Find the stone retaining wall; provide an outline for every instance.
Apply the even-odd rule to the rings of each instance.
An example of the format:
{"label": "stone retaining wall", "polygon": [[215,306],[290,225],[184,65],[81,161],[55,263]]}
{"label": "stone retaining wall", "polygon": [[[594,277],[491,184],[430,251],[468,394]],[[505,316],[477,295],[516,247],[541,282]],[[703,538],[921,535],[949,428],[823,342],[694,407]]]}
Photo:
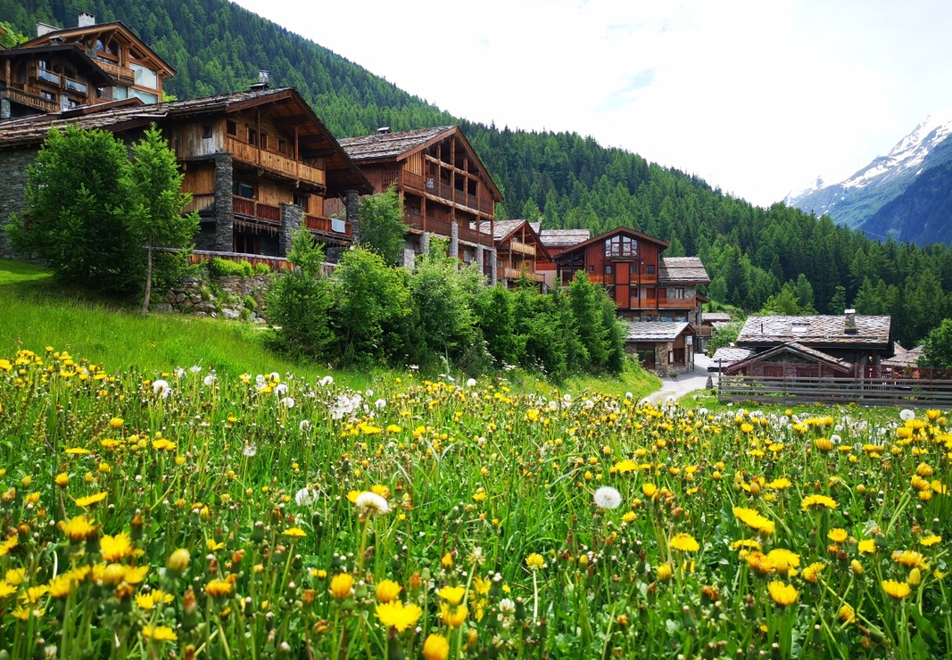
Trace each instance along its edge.
{"label": "stone retaining wall", "polygon": [[[205,317],[233,319],[245,318],[257,323],[267,323],[264,314],[265,303],[264,298],[269,286],[271,274],[248,277],[234,276],[221,276],[217,277],[201,276],[183,278],[178,284],[167,290],[157,290],[153,293],[150,307],[151,311],[159,313],[179,313]],[[254,300],[254,310],[246,302],[249,298]]]}

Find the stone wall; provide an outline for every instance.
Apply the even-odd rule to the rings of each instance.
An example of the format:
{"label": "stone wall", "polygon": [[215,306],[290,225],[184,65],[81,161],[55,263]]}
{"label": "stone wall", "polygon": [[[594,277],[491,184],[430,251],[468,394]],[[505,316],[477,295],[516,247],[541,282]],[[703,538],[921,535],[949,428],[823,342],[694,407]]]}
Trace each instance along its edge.
{"label": "stone wall", "polygon": [[[176,285],[167,290],[156,290],[153,294],[150,307],[153,312],[189,314],[201,317],[236,319],[243,318],[259,323],[265,323],[265,297],[272,274],[248,277],[232,276],[210,277],[206,275],[184,278]],[[246,302],[249,297],[254,301],[253,309]]]}
{"label": "stone wall", "polygon": [[34,161],[38,152],[36,148],[6,150],[3,157],[0,161],[0,257],[7,258],[16,257],[10,248],[3,227],[8,223],[10,214],[15,213],[22,213],[26,208],[25,192],[27,184],[27,169]]}

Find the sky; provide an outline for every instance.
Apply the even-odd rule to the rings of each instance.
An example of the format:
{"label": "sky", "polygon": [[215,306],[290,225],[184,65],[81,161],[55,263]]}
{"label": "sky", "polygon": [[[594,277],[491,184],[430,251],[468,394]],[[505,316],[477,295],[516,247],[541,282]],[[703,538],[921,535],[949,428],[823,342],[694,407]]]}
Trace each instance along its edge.
{"label": "sky", "polygon": [[512,129],[568,131],[595,138],[602,146],[624,148],[654,162],[696,175],[725,191],[763,207],[782,200],[789,191],[808,187],[820,175],[827,181],[840,181],[887,152],[931,113],[952,105],[952,11],[947,0],[479,0],[469,2],[430,0],[362,0],[302,2],[298,0],[238,0],[238,4],[323,46],[458,117]]}

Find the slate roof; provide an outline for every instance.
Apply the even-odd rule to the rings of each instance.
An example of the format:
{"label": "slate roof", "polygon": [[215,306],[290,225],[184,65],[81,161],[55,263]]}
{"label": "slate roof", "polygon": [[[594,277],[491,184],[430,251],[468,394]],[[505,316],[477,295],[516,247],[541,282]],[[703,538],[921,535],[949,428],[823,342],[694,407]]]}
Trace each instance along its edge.
{"label": "slate roof", "polygon": [[659,284],[670,283],[691,283],[706,284],[710,282],[708,274],[699,257],[668,257],[661,255],[659,259]]}
{"label": "slate roof", "polygon": [[495,220],[493,226],[494,240],[498,241],[503,239],[515,230],[525,222],[524,220]]}
{"label": "slate roof", "polygon": [[364,136],[340,139],[340,143],[355,162],[359,162],[368,160],[389,159],[394,159],[410,151],[424,146],[431,141],[454,130],[456,126],[443,126],[390,133],[377,133]]}
{"label": "slate roof", "polygon": [[689,329],[690,324],[686,322],[633,322],[628,324],[627,342],[672,342],[687,329]]}
{"label": "slate roof", "polygon": [[721,364],[725,366],[745,359],[751,356],[753,352],[749,349],[734,347],[721,347],[716,350],[711,359],[712,364]]}
{"label": "slate roof", "polygon": [[923,355],[924,345],[918,346],[912,349],[906,350],[896,344],[896,354],[892,357],[882,361],[883,365],[895,367],[913,367],[918,366],[918,359]]}
{"label": "slate roof", "polygon": [[572,246],[590,239],[591,234],[589,229],[543,229],[538,233],[543,244],[548,247],[559,247]]}
{"label": "slate roof", "polygon": [[721,323],[728,323],[732,321],[732,318],[729,314],[721,312],[702,312],[702,323],[705,322],[712,324],[716,322]]}
{"label": "slate roof", "polygon": [[854,334],[845,332],[846,319],[845,315],[830,316],[814,315],[812,316],[750,316],[738,336],[737,344],[741,345],[758,346],[795,342],[803,345],[822,346],[859,346],[888,348],[891,344],[891,316],[855,316],[857,330]]}
{"label": "slate roof", "polygon": [[753,363],[758,362],[782,353],[791,353],[825,365],[841,373],[851,373],[854,365],[845,359],[835,357],[823,352],[795,342],[788,342],[774,347],[760,353],[752,354],[746,358],[733,363],[724,369],[726,374],[737,373],[747,365]]}

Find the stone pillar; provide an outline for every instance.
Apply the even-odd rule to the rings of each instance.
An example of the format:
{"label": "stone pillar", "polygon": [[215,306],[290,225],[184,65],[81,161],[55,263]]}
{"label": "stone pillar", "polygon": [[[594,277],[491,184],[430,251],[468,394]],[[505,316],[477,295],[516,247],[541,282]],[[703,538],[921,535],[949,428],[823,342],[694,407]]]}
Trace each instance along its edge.
{"label": "stone pillar", "polygon": [[412,271],[415,267],[415,251],[411,248],[404,248],[401,266],[407,269]]}
{"label": "stone pillar", "polygon": [[351,223],[353,232],[353,242],[357,245],[360,241],[360,232],[358,212],[359,204],[359,193],[355,190],[345,190],[345,205],[346,219]]}
{"label": "stone pillar", "polygon": [[665,343],[655,343],[655,362],[657,375],[661,377],[666,377],[669,375],[668,356],[668,350],[669,344]]}
{"label": "stone pillar", "polygon": [[489,255],[489,280],[491,285],[495,285],[497,282],[497,252],[495,248],[488,249]]}
{"label": "stone pillar", "polygon": [[430,239],[431,233],[425,230],[420,237],[420,254],[425,255],[429,255],[430,249]]}
{"label": "stone pillar", "polygon": [[279,256],[286,258],[289,256],[291,250],[293,237],[294,233],[304,224],[304,213],[303,209],[295,205],[281,202],[280,206],[281,226],[279,237]]}
{"label": "stone pillar", "polygon": [[28,167],[34,163],[39,148],[28,148],[26,149],[14,149],[5,151],[3,161],[0,165],[0,257],[7,258],[31,258],[30,255],[16,255],[9,244],[5,228],[9,221],[10,214],[15,213],[19,215],[28,210],[24,193],[28,180]]}
{"label": "stone pillar", "polygon": [[0,100],[0,119],[8,119],[12,116],[11,102],[5,98]]}
{"label": "stone pillar", "polygon": [[475,253],[474,260],[477,265],[478,263],[479,272],[485,276],[484,252],[484,247],[481,245],[477,245],[475,249]]}
{"label": "stone pillar", "polygon": [[459,259],[459,224],[454,220],[450,225],[451,229],[450,236],[450,241],[448,251],[449,252],[448,256],[452,259]]}
{"label": "stone pillar", "polygon": [[232,184],[233,180],[233,159],[230,153],[215,154],[215,172],[216,176],[214,217],[215,225],[215,236],[214,243],[216,251],[229,252],[234,251],[234,227],[233,194]]}

